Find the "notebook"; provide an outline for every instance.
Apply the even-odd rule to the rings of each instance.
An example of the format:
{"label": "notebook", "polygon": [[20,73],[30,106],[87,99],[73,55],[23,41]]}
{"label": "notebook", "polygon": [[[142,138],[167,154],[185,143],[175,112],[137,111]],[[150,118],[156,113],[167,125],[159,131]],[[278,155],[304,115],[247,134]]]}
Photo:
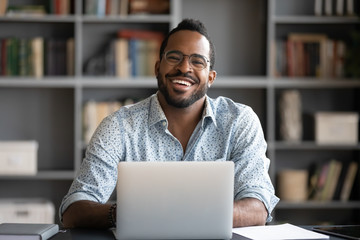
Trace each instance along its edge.
{"label": "notebook", "polygon": [[56,224],[37,224],[17,223],[4,223],[0,224],[0,240],[20,240],[24,239],[29,240],[46,240],[48,239],[54,235],[59,232],[59,226]]}
{"label": "notebook", "polygon": [[114,234],[117,239],[231,239],[232,233],[234,186],[234,163],[229,161],[214,161],[210,162],[122,162],[118,163],[117,197],[117,227]]}

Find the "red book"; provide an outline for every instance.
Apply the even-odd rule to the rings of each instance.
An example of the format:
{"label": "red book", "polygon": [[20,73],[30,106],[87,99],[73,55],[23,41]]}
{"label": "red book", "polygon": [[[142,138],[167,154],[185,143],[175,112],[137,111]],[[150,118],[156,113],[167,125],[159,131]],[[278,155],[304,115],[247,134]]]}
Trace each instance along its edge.
{"label": "red book", "polygon": [[147,40],[145,39],[151,40],[156,39],[160,41],[162,41],[164,37],[164,34],[160,32],[145,30],[136,30],[124,29],[119,31],[118,30],[117,36],[120,38],[124,38],[131,39],[129,38],[143,39]]}
{"label": "red book", "polygon": [[7,74],[6,70],[7,60],[6,43],[6,39],[2,39],[0,43],[1,49],[1,72],[0,74],[4,76],[8,75]]}

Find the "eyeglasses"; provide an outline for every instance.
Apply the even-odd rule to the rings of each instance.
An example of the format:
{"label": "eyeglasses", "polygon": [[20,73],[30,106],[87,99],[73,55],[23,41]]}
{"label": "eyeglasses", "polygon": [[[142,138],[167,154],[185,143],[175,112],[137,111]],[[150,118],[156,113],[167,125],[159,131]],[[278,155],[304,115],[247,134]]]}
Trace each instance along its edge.
{"label": "eyeglasses", "polygon": [[175,66],[181,63],[186,55],[187,56],[188,56],[188,61],[191,67],[196,70],[202,70],[207,67],[207,63],[210,62],[205,56],[199,54],[195,54],[187,55],[183,54],[182,52],[174,50],[171,50],[164,53],[163,54],[167,63],[170,65]]}

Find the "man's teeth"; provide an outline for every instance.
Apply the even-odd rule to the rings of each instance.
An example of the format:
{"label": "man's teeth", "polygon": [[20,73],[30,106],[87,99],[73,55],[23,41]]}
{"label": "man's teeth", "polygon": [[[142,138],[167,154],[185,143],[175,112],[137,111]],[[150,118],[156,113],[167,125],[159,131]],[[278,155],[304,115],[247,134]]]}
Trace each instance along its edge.
{"label": "man's teeth", "polygon": [[179,84],[186,85],[187,86],[191,86],[191,83],[187,82],[188,81],[179,80],[175,80],[172,82]]}

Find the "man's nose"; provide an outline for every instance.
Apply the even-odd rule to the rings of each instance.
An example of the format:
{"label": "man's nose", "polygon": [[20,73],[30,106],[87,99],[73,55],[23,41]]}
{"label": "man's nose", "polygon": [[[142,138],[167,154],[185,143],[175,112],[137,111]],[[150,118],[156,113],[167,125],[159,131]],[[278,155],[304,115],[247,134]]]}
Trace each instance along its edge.
{"label": "man's nose", "polygon": [[177,66],[177,68],[183,72],[187,72],[194,69],[192,67],[189,60],[189,56],[184,56],[182,60]]}

